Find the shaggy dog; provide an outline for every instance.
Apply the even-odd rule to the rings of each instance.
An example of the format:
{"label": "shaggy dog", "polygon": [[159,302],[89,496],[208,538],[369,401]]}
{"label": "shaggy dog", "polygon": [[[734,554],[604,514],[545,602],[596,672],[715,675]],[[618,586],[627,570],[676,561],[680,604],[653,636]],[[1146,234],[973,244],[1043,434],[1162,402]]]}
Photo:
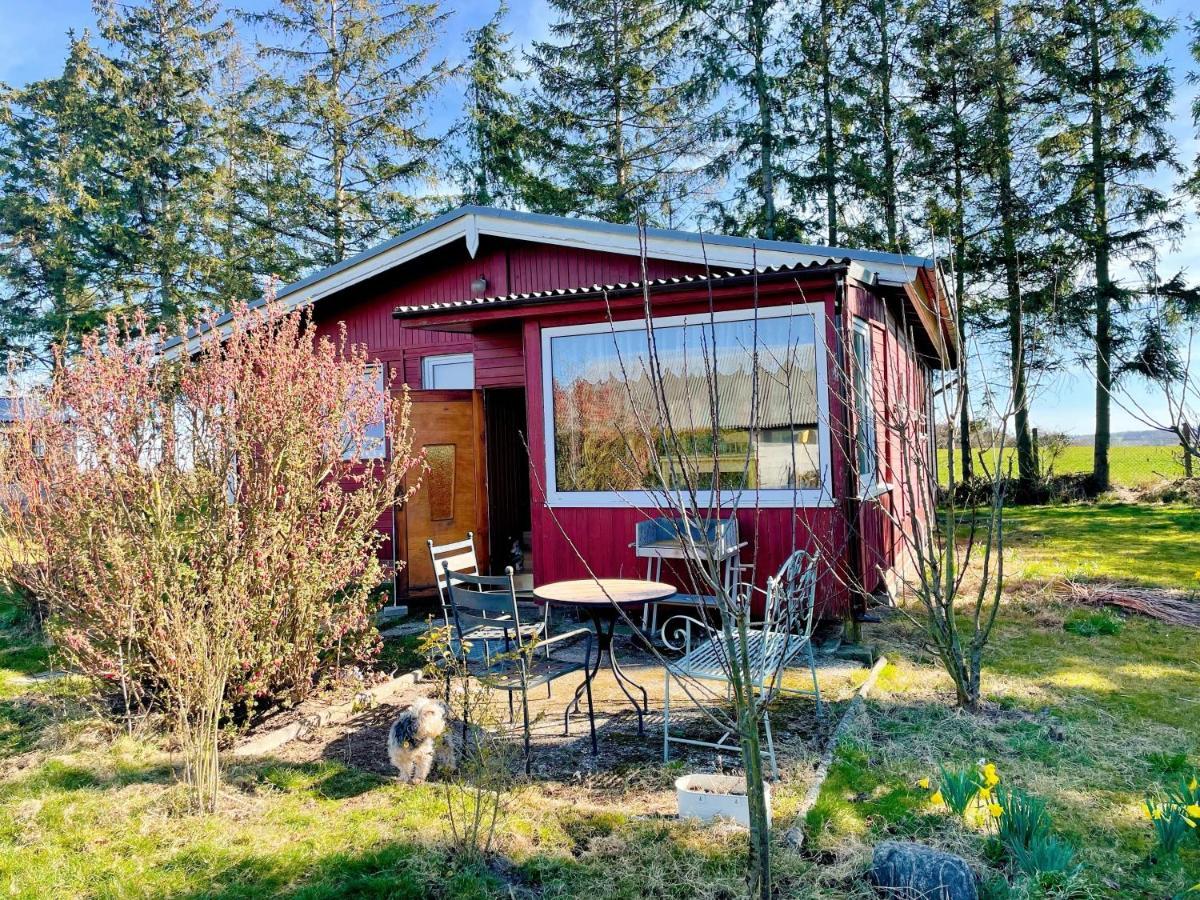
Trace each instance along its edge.
{"label": "shaggy dog", "polygon": [[444,771],[453,771],[457,764],[457,755],[452,733],[447,728],[448,708],[440,701],[428,698],[419,698],[403,711],[388,731],[388,753],[390,761],[399,771],[401,780],[413,784],[419,784],[425,781],[435,763]]}

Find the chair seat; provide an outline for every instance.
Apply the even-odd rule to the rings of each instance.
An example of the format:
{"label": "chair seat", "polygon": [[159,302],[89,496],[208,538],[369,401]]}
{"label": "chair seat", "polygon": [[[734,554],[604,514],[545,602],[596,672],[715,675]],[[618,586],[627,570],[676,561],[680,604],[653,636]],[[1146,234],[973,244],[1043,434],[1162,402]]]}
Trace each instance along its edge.
{"label": "chair seat", "polygon": [[718,597],[711,595],[703,595],[678,593],[666,598],[655,602],[661,605],[670,606],[686,606],[712,608],[718,608]]}
{"label": "chair seat", "polygon": [[[510,640],[514,640],[516,636],[516,631],[510,623],[506,626],[500,623],[507,621],[511,623],[511,619],[499,620],[496,625],[479,625],[466,631],[463,636],[463,640],[468,643],[484,641],[488,642]],[[523,640],[540,636],[544,630],[544,622],[539,621],[531,623],[524,623],[520,625],[520,633]]]}
{"label": "chair seat", "polygon": [[[786,666],[804,647],[809,638],[784,632],[770,632],[754,629],[748,632],[748,651],[752,661],[760,673],[760,681],[764,680],[780,666]],[[727,658],[727,649],[721,636],[715,636],[696,646],[676,663],[675,667],[681,675],[692,678],[723,681],[729,680],[723,661]]]}
{"label": "chair seat", "polygon": [[[585,663],[557,657],[548,660],[539,655],[529,664],[526,685],[531,688],[541,686],[572,673],[585,670]],[[522,687],[519,667],[514,660],[506,660],[487,668],[479,670],[474,674],[482,681],[495,688],[510,691],[520,691]]]}

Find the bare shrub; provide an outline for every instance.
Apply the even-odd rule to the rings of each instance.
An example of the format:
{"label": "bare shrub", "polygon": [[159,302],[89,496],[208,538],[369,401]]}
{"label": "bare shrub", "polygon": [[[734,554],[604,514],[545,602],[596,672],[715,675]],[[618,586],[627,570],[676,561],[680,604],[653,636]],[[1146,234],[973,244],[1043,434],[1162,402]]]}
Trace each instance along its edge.
{"label": "bare shrub", "polygon": [[208,810],[217,803],[219,726],[236,707],[244,714],[256,704],[299,701],[339,662],[364,659],[377,648],[368,596],[385,575],[375,554],[382,539],[374,524],[400,495],[403,478],[413,467],[405,401],[395,402],[370,368],[365,348],[319,335],[305,313],[288,314],[270,302],[255,310],[240,305],[223,329],[212,320],[177,327],[186,352],[174,361],[160,355],[166,334],[146,335],[141,322],[110,323],[100,334],[86,338],[76,358],[59,357],[48,387],[24,400],[24,411],[0,451],[0,482],[10,486],[0,501],[0,543],[22,549],[10,563],[10,577],[46,609],[48,630],[65,665],[94,679],[102,692],[119,696],[128,726],[151,709],[165,710],[173,724],[197,807]]}

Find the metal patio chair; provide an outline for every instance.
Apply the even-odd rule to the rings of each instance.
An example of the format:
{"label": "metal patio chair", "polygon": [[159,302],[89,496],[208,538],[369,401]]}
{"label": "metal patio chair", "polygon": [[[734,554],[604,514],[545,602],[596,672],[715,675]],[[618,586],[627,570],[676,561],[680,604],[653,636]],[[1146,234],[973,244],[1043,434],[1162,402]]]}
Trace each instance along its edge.
{"label": "metal patio chair", "polygon": [[[765,596],[764,620],[748,632],[748,649],[751,662],[753,686],[768,704],[774,695],[782,691],[782,671],[805,652],[812,680],[818,715],[823,713],[811,642],[815,620],[816,556],[796,550],[787,559],[776,574],[768,579],[765,591],[748,584],[740,585],[741,601],[748,604],[755,593]],[[670,685],[672,677],[724,682],[731,690],[727,669],[729,647],[721,630],[688,615],[674,615],[663,624],[662,639],[669,649],[683,652],[682,658],[664,672],[664,761],[668,761],[671,742],[722,750],[737,750],[736,744],[727,743],[734,732],[728,731],[715,742],[670,736]],[[764,710],[763,717],[768,756],[774,778],[779,776],[768,711]],[[670,625],[677,622],[683,627],[682,644],[672,642],[669,636]],[[696,642],[692,640],[693,625],[699,629],[703,637]],[[790,692],[811,693],[806,690],[785,689]]]}
{"label": "metal patio chair", "polygon": [[[738,540],[738,523],[734,516],[726,518],[695,518],[656,517],[636,522],[633,548],[637,557],[647,559],[646,579],[661,582],[664,559],[685,560],[695,558],[695,551],[686,546],[685,541],[704,547],[707,555],[720,567],[720,576],[727,590],[732,590],[739,577],[741,568],[739,553],[747,544]],[[643,609],[642,630],[650,635],[658,630],[659,606],[679,607],[690,606],[698,611],[716,608],[716,597],[702,594],[677,593],[667,600],[647,604]]]}
{"label": "metal patio chair", "polygon": [[[514,694],[520,692],[524,735],[525,772],[530,773],[530,727],[528,693],[530,688],[545,684],[552,697],[552,682],[575,672],[583,671],[593,756],[598,752],[590,676],[593,636],[592,630],[584,626],[538,642],[541,623],[523,624],[511,567],[501,576],[478,576],[452,572],[444,560],[443,566],[454,629],[461,661],[466,671],[484,684],[508,693],[510,723],[514,720]],[[583,641],[584,657],[580,663],[558,656],[536,656],[534,650],[551,644],[563,645],[577,641]],[[487,656],[481,665],[472,665],[468,650],[474,642],[501,645]],[[568,719],[564,727],[567,735],[570,727]]]}
{"label": "metal patio chair", "polygon": [[[453,573],[474,576],[481,575],[475,548],[473,532],[469,532],[464,540],[436,546],[430,538],[426,542],[431,561],[445,625],[449,628],[451,624],[451,615],[447,592],[447,577],[444,565]],[[513,579],[517,598],[522,606],[523,616],[527,622],[534,622],[541,618],[541,632],[543,636],[550,636],[550,603],[541,604],[541,609],[533,602],[533,576],[528,574],[514,574]],[[486,656],[488,649],[486,643],[483,648]],[[545,652],[551,652],[548,646]]]}

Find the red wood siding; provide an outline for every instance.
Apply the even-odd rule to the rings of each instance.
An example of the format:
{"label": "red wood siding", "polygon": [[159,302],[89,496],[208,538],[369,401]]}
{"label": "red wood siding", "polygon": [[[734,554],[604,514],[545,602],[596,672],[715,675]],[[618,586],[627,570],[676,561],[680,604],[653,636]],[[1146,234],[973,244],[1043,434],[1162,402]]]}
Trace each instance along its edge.
{"label": "red wood siding", "polygon": [[[620,255],[591,250],[548,246],[522,242],[514,244],[510,253],[509,274],[511,281],[509,292],[518,293],[568,287],[576,287],[637,281],[642,279],[640,262],[637,257]],[[690,263],[652,259],[647,261],[647,276],[652,279],[703,272],[703,267]]]}
{"label": "red wood siding", "polygon": [[[486,277],[488,295],[635,281],[642,276],[638,259],[599,251],[484,238],[474,260],[459,241],[318,304],[316,318],[321,332],[334,334],[343,321],[349,340],[362,343],[412,389],[421,389],[421,359],[428,354],[471,352],[475,355],[476,383],[479,388],[526,387],[527,431],[530,447],[530,484],[535,576],[539,582],[586,575],[589,569],[602,576],[643,576],[646,568],[629,547],[637,520],[655,511],[624,508],[548,508],[544,501],[545,463],[540,355],[542,326],[602,321],[606,314],[603,300],[583,299],[523,310],[487,309],[459,314],[448,332],[392,319],[395,306],[471,298],[471,281]],[[835,291],[831,276],[805,283],[802,294],[795,285],[779,285],[761,294],[761,303],[821,302],[826,304],[832,501],[823,508],[745,510],[739,514],[739,530],[750,545],[743,561],[753,564],[760,585],[794,547],[819,552],[830,566],[819,587],[819,602],[826,615],[842,615],[848,607],[850,583],[877,587],[876,571],[903,556],[901,535],[891,534],[890,517],[904,514],[899,491],[859,510],[857,501],[846,502],[847,466],[852,464],[852,410],[845,402],[845,374],[836,352],[844,335],[835,323]],[[926,405],[926,369],[908,349],[881,299],[868,289],[851,283],[846,290],[842,328],[856,315],[872,322],[876,387],[877,432],[882,475],[894,483],[913,475],[904,472],[904,456],[887,427],[887,409],[898,403]],[[682,313],[707,309],[707,297],[683,294],[655,296],[656,315]],[[650,278],[703,272],[696,264],[649,260]],[[720,308],[749,307],[752,288],[717,293]],[[850,561],[848,510],[857,518],[861,536],[859,560]],[[617,318],[639,315],[633,301]],[[379,529],[391,538],[392,522],[386,516]],[[429,318],[423,325],[445,327],[447,320]],[[380,554],[390,560],[390,542]]]}
{"label": "red wood siding", "polygon": [[525,384],[525,371],[521,330],[519,325],[502,330],[476,332],[472,346],[475,366],[475,380],[477,388],[501,387],[519,387]]}
{"label": "red wood siding", "polygon": [[[631,546],[637,521],[659,514],[657,510],[625,507],[605,508],[551,507],[545,501],[546,470],[543,397],[541,390],[541,328],[571,321],[603,321],[603,306],[592,302],[590,316],[527,320],[524,331],[528,420],[530,424],[531,479],[535,573],[538,583],[594,575],[605,577],[646,577],[646,560],[637,558]],[[835,506],[744,510],[739,512],[739,537],[748,543],[742,562],[754,564],[754,581],[761,587],[795,548],[816,552],[828,563],[818,587],[818,604],[824,616],[841,616],[847,608],[849,598],[841,560],[845,559],[848,534],[840,507]],[[823,289],[774,296],[764,301],[763,306],[797,302],[823,302],[826,306],[826,344],[831,350],[835,345],[832,284]],[[844,478],[844,454],[835,436],[831,442],[831,482],[838,497]],[[666,307],[657,303],[656,314],[667,315],[704,310],[703,300]],[[741,299],[724,302],[723,308],[745,307],[750,301],[749,290]],[[836,384],[837,368],[832,355],[827,359],[829,384]],[[830,402],[831,420],[844,416],[841,403]],[[687,579],[676,572],[679,585]],[[616,318],[637,317],[632,312]]]}

